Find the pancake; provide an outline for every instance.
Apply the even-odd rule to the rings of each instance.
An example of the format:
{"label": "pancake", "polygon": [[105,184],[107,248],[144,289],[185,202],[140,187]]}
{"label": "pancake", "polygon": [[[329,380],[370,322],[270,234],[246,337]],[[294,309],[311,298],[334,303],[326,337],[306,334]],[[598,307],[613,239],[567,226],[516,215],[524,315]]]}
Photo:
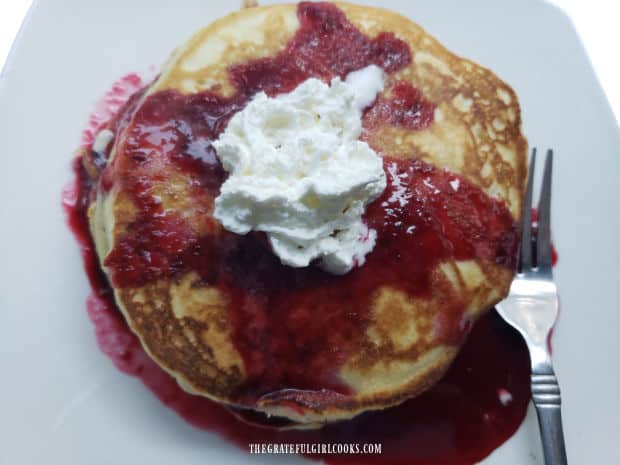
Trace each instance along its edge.
{"label": "pancake", "polygon": [[[391,407],[426,390],[445,373],[476,319],[506,295],[514,272],[526,171],[526,142],[521,132],[520,110],[515,92],[489,70],[449,52],[419,26],[394,12],[344,3],[304,4],[244,8],[200,30],[173,53],[154,82],[134,97],[109,126],[111,143],[85,153],[84,164],[98,183],[89,212],[90,227],[102,265],[111,282],[119,308],[151,357],[188,391],[239,409],[280,417],[306,428],[350,418],[364,411]],[[382,156],[389,186],[383,196],[369,206],[364,220],[378,230],[377,244],[365,265],[343,276],[330,275],[317,268],[293,269],[280,264],[258,233],[238,236],[223,229],[213,217],[213,203],[225,175],[210,144],[226,126],[227,120],[261,89],[271,96],[290,91],[309,76],[326,80],[375,63],[385,70],[385,90],[365,113],[363,139]]]}

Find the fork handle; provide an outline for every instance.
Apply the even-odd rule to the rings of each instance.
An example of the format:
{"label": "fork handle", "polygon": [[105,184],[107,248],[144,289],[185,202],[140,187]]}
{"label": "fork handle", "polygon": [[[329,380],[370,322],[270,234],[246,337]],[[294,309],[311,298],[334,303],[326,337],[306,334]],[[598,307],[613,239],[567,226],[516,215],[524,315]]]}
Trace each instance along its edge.
{"label": "fork handle", "polygon": [[562,424],[561,413],[561,399],[559,386],[552,367],[549,365],[537,369],[533,372],[531,378],[532,398],[536,409],[542,441],[545,463],[547,465],[567,465],[567,461]]}

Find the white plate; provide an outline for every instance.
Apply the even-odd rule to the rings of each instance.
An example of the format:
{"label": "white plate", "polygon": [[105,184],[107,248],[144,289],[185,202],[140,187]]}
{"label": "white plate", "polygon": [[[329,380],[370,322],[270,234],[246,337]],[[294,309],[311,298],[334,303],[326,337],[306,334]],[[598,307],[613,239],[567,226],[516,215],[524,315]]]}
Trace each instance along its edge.
{"label": "white plate", "polygon": [[[168,464],[244,463],[246,455],[210,433],[194,429],[160,404],[137,379],[119,373],[99,351],[84,307],[88,288],[77,246],[66,226],[60,204],[60,189],[71,177],[69,165],[83,125],[94,101],[118,76],[156,64],[195,29],[237,7],[238,1],[107,0],[96,3],[77,0],[39,0],[30,12],[0,80],[0,191],[2,264],[0,270],[0,352],[2,356],[0,399],[0,464],[87,464],[131,463]],[[403,13],[420,23],[452,50],[490,67],[517,89],[523,109],[524,130],[532,146],[555,148],[557,156],[554,191],[554,236],[561,257],[556,273],[562,296],[562,314],[554,339],[556,368],[563,391],[565,430],[570,463],[620,463],[620,405],[615,396],[620,382],[617,358],[620,354],[620,289],[618,276],[620,227],[620,139],[617,125],[570,21],[558,10],[542,1],[492,1],[382,0],[368,1]],[[518,433],[484,462],[504,465],[542,462],[535,418],[531,411]],[[274,456],[254,456],[251,463],[272,463]],[[280,462],[303,463],[297,457],[278,457]]]}

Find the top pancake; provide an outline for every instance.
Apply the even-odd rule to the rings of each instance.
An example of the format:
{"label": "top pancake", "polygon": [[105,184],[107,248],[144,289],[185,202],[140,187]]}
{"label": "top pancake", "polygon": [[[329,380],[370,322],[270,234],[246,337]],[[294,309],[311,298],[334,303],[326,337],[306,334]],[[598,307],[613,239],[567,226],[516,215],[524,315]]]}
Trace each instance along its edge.
{"label": "top pancake", "polygon": [[[384,408],[418,394],[440,378],[456,354],[463,338],[448,338],[438,329],[449,314],[465,336],[469,324],[506,295],[514,268],[484,254],[446,256],[429,267],[425,292],[368,277],[374,251],[369,256],[369,264],[346,277],[324,276],[307,278],[313,288],[295,287],[286,270],[277,270],[259,241],[247,237],[240,247],[211,217],[218,179],[204,181],[211,171],[184,168],[169,153],[177,142],[167,126],[160,125],[161,113],[180,108],[169,103],[181,100],[186,115],[193,96],[208,95],[234,104],[238,89],[229,69],[284,52],[300,27],[297,5],[276,5],[240,10],[202,29],[175,51],[156,80],[126,113],[118,127],[115,141],[95,199],[89,211],[91,229],[104,270],[111,276],[117,302],[133,331],[139,336],[147,352],[187,390],[228,404],[256,410],[311,425],[351,417],[365,410]],[[526,169],[526,141],[521,133],[520,108],[514,91],[490,71],[449,52],[416,24],[398,14],[381,9],[336,3],[349,22],[370,39],[388,31],[410,47],[411,62],[386,75],[384,99],[392,98],[395,83],[408,82],[435,106],[431,125],[414,129],[384,122],[366,127],[363,137],[379,153],[394,160],[415,159],[457,175],[460,179],[494,199],[502,201],[515,224],[520,220]],[[144,257],[157,254],[138,239],[127,240],[127,236],[150,235],[149,230],[135,228],[138,221],[160,226],[175,239],[165,255],[168,260],[191,238],[198,255],[204,250],[223,256],[239,246],[249,258],[242,263],[251,283],[222,285],[218,278],[204,277],[204,265],[190,266],[182,259],[171,274],[146,271]],[[278,373],[283,350],[273,345],[284,334],[292,359],[276,382],[265,390],[255,384],[267,378],[255,365]],[[273,278],[253,267],[278,275],[283,285],[294,288],[284,301],[275,295]],[[157,204],[145,213],[144,204],[136,205],[136,187],[146,179],[149,189],[139,192]],[[263,339],[243,332],[265,330],[266,343],[255,351],[248,349],[248,342]],[[342,309],[317,306],[308,311],[309,299],[318,302],[319,297],[329,303],[342,302]],[[353,293],[352,301],[361,308],[350,308],[341,294],[344,288]],[[130,263],[115,259],[123,254],[142,257]],[[210,257],[203,259],[227,267],[229,260]],[[130,272],[148,278],[122,280]],[[138,148],[146,160],[135,162]],[[303,378],[301,385],[283,383]],[[147,219],[152,212],[159,212],[156,220]],[[381,263],[389,275],[389,261]],[[174,112],[164,118],[176,121]],[[214,162],[206,155],[201,162]],[[278,328],[270,318],[279,319]]]}

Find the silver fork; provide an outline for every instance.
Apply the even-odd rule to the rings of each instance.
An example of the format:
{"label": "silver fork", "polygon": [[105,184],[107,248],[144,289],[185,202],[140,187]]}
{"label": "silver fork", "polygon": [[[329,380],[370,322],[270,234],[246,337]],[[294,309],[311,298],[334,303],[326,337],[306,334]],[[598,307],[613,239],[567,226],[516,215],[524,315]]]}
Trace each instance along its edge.
{"label": "silver fork", "polygon": [[533,231],[532,224],[532,203],[533,179],[537,149],[533,149],[531,158],[524,205],[522,232],[519,261],[519,271],[512,282],[508,297],[496,306],[500,315],[522,335],[528,347],[531,360],[531,383],[532,397],[537,413],[546,465],[567,465],[562,425],[560,389],[553,369],[548,341],[550,333],[556,321],[558,313],[558,290],[553,280],[550,229],[551,185],[553,157],[552,149],[547,151],[542,185],[538,207],[538,222],[537,229]]}

